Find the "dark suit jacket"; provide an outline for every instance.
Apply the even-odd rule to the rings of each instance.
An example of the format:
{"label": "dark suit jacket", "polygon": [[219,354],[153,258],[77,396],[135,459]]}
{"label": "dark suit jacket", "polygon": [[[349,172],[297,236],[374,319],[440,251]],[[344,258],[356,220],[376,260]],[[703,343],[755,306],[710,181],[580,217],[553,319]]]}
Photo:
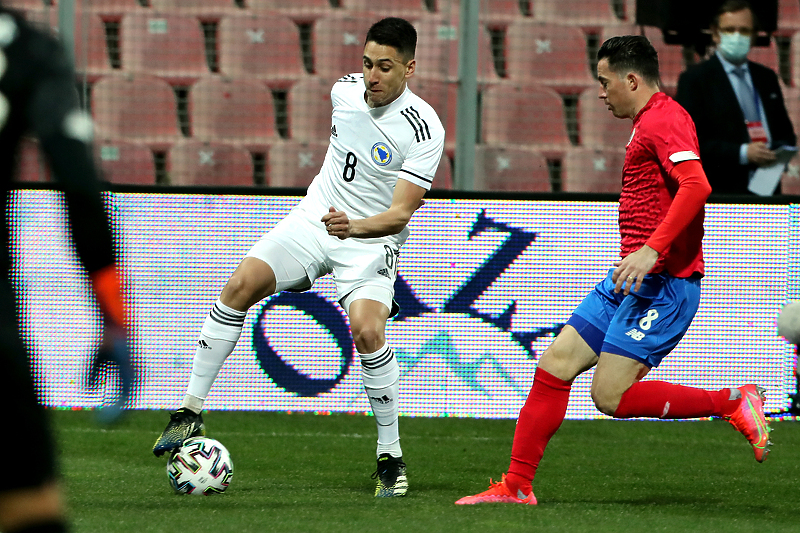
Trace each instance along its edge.
{"label": "dark suit jacket", "polygon": [[[700,148],[700,156],[710,184],[714,193],[733,194],[751,194],[747,189],[749,173],[756,166],[744,166],[739,163],[739,151],[742,144],[750,142],[744,117],[734,91],[719,59],[714,55],[709,59],[684,71],[679,78],[676,99],[688,112],[695,122]],[[777,76],[771,69],[754,62],[748,62],[750,74],[763,106],[771,136],[773,149],[783,145],[796,145],[796,137],[784,103]]]}

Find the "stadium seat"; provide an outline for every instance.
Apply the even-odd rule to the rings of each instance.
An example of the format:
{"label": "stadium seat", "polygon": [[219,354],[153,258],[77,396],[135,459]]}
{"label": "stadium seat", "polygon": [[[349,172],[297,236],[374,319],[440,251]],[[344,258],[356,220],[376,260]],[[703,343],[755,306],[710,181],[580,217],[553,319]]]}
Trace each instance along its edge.
{"label": "stadium seat", "polygon": [[321,168],[328,148],[328,142],[310,142],[284,141],[273,145],[270,149],[268,157],[268,186],[276,187],[307,188]]}
{"label": "stadium seat", "polygon": [[227,16],[221,20],[218,27],[219,68],[221,73],[234,77],[245,77],[266,82],[270,87],[284,89],[306,75],[302,62],[302,54],[298,27],[288,18],[278,15]]}
{"label": "stadium seat", "polygon": [[141,5],[138,0],[75,0],[75,10],[85,10],[99,16],[104,20],[119,21],[125,14],[134,12],[148,10]]}
{"label": "stadium seat", "polygon": [[612,114],[598,97],[599,91],[599,83],[597,88],[586,89],[579,97],[577,110],[578,116],[579,137],[581,145],[594,148],[605,147],[620,149],[624,149],[630,139],[632,124],[631,120],[615,118]]}
{"label": "stadium seat", "polygon": [[516,147],[501,147],[485,145],[477,145],[475,159],[475,190],[486,191],[505,191],[552,192],[547,161],[544,155],[534,150]]}
{"label": "stadium seat", "polygon": [[262,14],[262,12],[277,12],[292,19],[294,21],[300,23],[313,23],[318,19],[333,15],[336,11],[329,0],[245,0],[246,7],[257,14]]}
{"label": "stadium seat", "polygon": [[95,138],[116,140],[121,139],[133,140],[145,144],[155,150],[163,150],[181,138],[177,116],[177,106],[174,92],[166,82],[157,78],[146,76],[111,76],[100,79],[93,87],[91,99],[95,126]]}
{"label": "stadium seat", "polygon": [[315,24],[313,34],[313,47],[314,71],[316,75],[331,82],[347,74],[361,71],[365,36],[371,25],[381,19],[380,15],[348,12],[320,19]]}
{"label": "stadium seat", "polygon": [[455,146],[456,136],[457,110],[457,96],[458,88],[457,83],[413,77],[409,83],[409,89],[433,107],[445,128],[445,148],[451,155]]}
{"label": "stadium seat", "polygon": [[[759,63],[768,67],[777,73],[780,72],[778,53],[776,42],[774,37],[770,39],[770,43],[768,47],[756,46],[752,47],[748,57],[749,60]],[[798,5],[800,5],[800,1],[798,1]]]}
{"label": "stadium seat", "polygon": [[440,160],[432,185],[432,189],[445,190],[453,190],[453,181],[451,161],[447,154],[443,154]]}
{"label": "stadium seat", "polygon": [[75,68],[80,78],[85,75],[88,83],[93,83],[102,77],[113,73],[107,48],[104,25],[99,15],[88,12],[75,12],[74,54]]}
{"label": "stadium seat", "polygon": [[595,75],[590,70],[585,37],[579,28],[540,23],[528,20],[517,20],[509,26],[507,33],[506,67],[508,78],[516,83],[541,83],[558,89],[563,92],[577,93],[593,83]]}
{"label": "stadium seat", "polygon": [[[681,45],[669,44],[664,43],[663,35],[660,29],[652,27],[645,27],[645,35],[649,40],[658,53],[660,74],[664,92],[674,96],[677,86],[677,82],[680,75],[686,68],[683,53],[683,49]],[[696,56],[695,60],[700,60]]]}
{"label": "stadium seat", "polygon": [[489,27],[493,29],[504,29],[512,22],[518,19],[531,16],[532,12],[530,1],[510,0],[483,0],[480,4],[479,19]]}
{"label": "stadium seat", "polygon": [[587,27],[601,27],[605,25],[619,22],[611,5],[611,0],[580,0],[580,2],[570,2],[562,0],[536,0],[533,2],[534,10],[533,15],[536,20],[546,22]]}
{"label": "stadium seat", "polygon": [[201,20],[217,20],[223,16],[240,14],[244,11],[237,6],[233,0],[149,0],[151,8],[158,13],[167,13],[185,16],[194,16]]}
{"label": "stadium seat", "polygon": [[576,147],[569,150],[562,163],[562,191],[567,192],[616,193],[621,192],[622,171],[625,155],[624,148],[613,150],[609,149],[603,150]]}
{"label": "stadium seat", "polygon": [[554,91],[546,87],[534,85],[513,85],[499,84],[487,87],[482,99],[482,133],[484,142],[493,145],[524,145],[555,152],[562,152],[570,145],[567,133],[561,97]]}
{"label": "stadium seat", "polygon": [[12,9],[20,11],[42,11],[46,8],[50,8],[51,6],[42,0],[3,0],[3,6]]}
{"label": "stadium seat", "polygon": [[215,77],[199,80],[191,89],[189,95],[189,110],[193,138],[206,141],[217,140],[242,146],[251,151],[265,153],[268,145],[276,141],[275,114],[271,92],[263,84],[249,80],[231,80]]}
{"label": "stadium seat", "polygon": [[120,30],[120,43],[122,67],[124,71],[136,74],[142,73],[157,76],[175,85],[189,85],[199,78],[210,74],[206,59],[204,38],[199,19],[171,14],[126,14],[122,19]]}
{"label": "stadium seat", "polygon": [[243,148],[222,143],[191,140],[186,140],[174,145],[169,151],[167,165],[169,183],[173,185],[214,186],[254,186],[253,165],[250,153]]}
{"label": "stadium seat", "polygon": [[800,29],[800,2],[797,0],[778,0],[778,30],[788,30],[792,31]]}
{"label": "stadium seat", "polygon": [[[418,37],[416,53],[417,66],[414,77],[456,81],[458,77],[459,60],[458,51],[459,42],[458,37],[458,16],[453,18],[427,17],[416,21],[414,25],[418,33]],[[478,77],[480,82],[495,82],[499,80],[495,70],[491,47],[491,39],[487,30],[482,26],[478,46]]]}
{"label": "stadium seat", "polygon": [[103,179],[112,183],[119,184],[152,185],[156,183],[155,178],[156,174],[153,153],[146,145],[115,140],[95,143],[94,149],[101,169]]}
{"label": "stadium seat", "polygon": [[288,92],[288,111],[287,109],[290,136],[293,140],[301,142],[328,142],[330,137],[332,105],[330,95],[332,84],[325,80],[315,77],[310,77],[295,84]]}
{"label": "stadium seat", "polygon": [[386,13],[395,16],[407,18],[412,20],[424,16],[429,13],[423,0],[339,0],[342,8],[353,11],[371,11],[377,13]]}
{"label": "stadium seat", "polygon": [[39,143],[35,139],[27,137],[23,137],[18,148],[17,157],[17,166],[14,181],[19,182],[44,182],[51,181],[50,171],[39,149]]}

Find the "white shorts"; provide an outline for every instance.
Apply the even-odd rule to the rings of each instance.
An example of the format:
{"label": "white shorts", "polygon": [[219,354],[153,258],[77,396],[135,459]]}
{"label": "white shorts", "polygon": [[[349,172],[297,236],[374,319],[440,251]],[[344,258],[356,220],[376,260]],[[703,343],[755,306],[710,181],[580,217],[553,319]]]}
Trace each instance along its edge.
{"label": "white shorts", "polygon": [[276,293],[288,289],[307,290],[317,278],[332,272],[337,292],[337,298],[347,313],[350,303],[358,299],[369,299],[381,302],[391,310],[400,249],[393,243],[368,243],[350,238],[341,240],[328,234],[322,222],[310,220],[295,210],[291,212],[253,246],[245,256],[257,258],[269,264],[276,276]]}

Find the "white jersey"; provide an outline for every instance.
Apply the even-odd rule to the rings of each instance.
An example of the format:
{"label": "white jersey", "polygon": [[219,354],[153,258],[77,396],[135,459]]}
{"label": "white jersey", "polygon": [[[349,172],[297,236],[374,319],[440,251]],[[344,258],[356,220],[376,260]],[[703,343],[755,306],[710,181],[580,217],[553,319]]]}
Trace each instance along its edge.
{"label": "white jersey", "polygon": [[[395,185],[398,178],[404,179],[429,191],[441,157],[444,144],[444,129],[436,113],[431,106],[407,88],[396,100],[385,106],[370,108],[364,100],[365,88],[363,73],[346,75],[335,83],[330,94],[333,108],[330,143],[322,168],[309,187],[307,195],[296,208],[317,221],[332,207],[344,212],[352,219],[366,218],[386,211],[391,205]],[[360,239],[366,242],[384,242],[402,245],[408,236],[409,228],[404,228],[400,233],[376,239]]]}

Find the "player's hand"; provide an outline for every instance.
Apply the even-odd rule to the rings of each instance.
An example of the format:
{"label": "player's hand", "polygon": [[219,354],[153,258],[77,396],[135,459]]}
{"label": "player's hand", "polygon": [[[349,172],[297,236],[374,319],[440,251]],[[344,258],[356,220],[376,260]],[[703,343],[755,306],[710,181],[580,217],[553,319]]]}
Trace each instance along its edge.
{"label": "player's hand", "polygon": [[325,224],[328,234],[343,240],[351,236],[352,228],[352,222],[344,211],[339,211],[334,207],[330,207],[329,212],[322,217],[321,221]]}
{"label": "player's hand", "polygon": [[763,142],[754,142],[747,145],[747,157],[750,162],[756,165],[761,166],[769,165],[775,162],[776,158],[776,155],[774,151],[769,149],[768,145]]}
{"label": "player's hand", "polygon": [[631,292],[631,287],[635,291],[639,291],[644,278],[651,270],[658,259],[659,253],[650,247],[646,245],[636,251],[630,254],[623,259],[615,262],[613,265],[617,267],[612,274],[612,280],[615,284],[615,292],[617,293],[624,289],[624,294],[627,295]]}

